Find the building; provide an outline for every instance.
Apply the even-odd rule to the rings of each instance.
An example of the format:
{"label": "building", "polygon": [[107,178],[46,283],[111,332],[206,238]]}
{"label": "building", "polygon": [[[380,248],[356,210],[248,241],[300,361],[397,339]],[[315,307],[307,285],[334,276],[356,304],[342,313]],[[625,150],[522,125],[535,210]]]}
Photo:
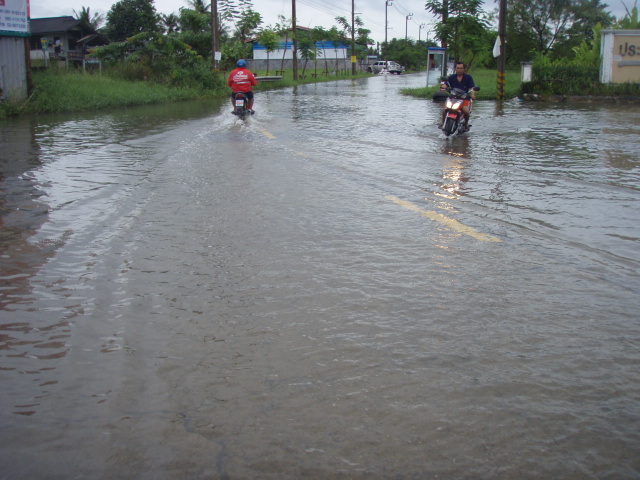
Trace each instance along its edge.
{"label": "building", "polygon": [[[336,43],[329,41],[316,41],[315,46],[315,60],[304,61],[304,53],[300,47],[297,48],[298,67],[303,68],[306,64],[310,62],[314,64],[321,63],[324,70],[351,69],[351,46],[341,42]],[[271,68],[278,66],[283,65],[285,69],[291,69],[293,62],[293,42],[290,35],[282,38],[278,49],[268,52],[266,47],[262,44],[256,41],[253,42],[253,59],[248,61],[250,68],[262,70],[266,68],[267,60],[271,61]],[[311,29],[304,27],[296,27],[300,31],[311,31]]]}
{"label": "building", "polygon": [[88,51],[91,47],[106,45],[110,42],[103,36],[91,27],[70,16],[55,17],[31,19],[30,55],[32,60],[42,59],[46,61],[53,60],[65,61],[67,65],[74,62],[82,63]]}

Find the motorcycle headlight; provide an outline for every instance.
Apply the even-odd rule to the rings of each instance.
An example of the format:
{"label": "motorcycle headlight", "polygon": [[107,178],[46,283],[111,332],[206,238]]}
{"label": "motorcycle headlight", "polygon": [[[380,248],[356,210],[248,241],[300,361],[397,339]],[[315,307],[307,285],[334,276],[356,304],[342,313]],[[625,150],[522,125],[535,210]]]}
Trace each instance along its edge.
{"label": "motorcycle headlight", "polygon": [[446,108],[451,108],[453,107],[453,103],[451,99],[447,99],[445,104],[446,106]]}

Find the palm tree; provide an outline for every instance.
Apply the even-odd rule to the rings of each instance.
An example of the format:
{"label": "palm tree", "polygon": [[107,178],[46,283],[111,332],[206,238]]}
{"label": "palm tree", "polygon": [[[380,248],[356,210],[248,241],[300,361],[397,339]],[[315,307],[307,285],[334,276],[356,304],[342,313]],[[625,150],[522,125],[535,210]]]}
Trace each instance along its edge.
{"label": "palm tree", "polygon": [[179,22],[179,17],[172,13],[167,15],[161,13],[161,18],[162,24],[167,34],[177,33],[180,29]]}
{"label": "palm tree", "polygon": [[77,20],[83,24],[90,27],[94,30],[98,30],[104,21],[104,15],[96,13],[92,17],[90,13],[90,7],[84,7],[84,5],[79,13],[73,10]]}
{"label": "palm tree", "polygon": [[206,5],[204,0],[187,0],[187,2],[188,6],[192,7],[196,12],[201,13],[209,13],[210,4]]}

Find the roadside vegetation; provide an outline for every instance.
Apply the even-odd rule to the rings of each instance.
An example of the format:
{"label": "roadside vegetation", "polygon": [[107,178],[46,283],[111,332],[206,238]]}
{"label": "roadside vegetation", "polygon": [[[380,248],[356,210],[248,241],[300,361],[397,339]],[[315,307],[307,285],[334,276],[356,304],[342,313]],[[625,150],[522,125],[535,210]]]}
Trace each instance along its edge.
{"label": "roadside vegetation", "polygon": [[[153,0],[121,0],[114,3],[105,17],[93,15],[84,6],[76,12],[76,18],[110,40],[110,45],[94,49],[90,54],[102,61],[103,75],[57,72],[54,68],[33,74],[33,91],[27,101],[19,104],[0,103],[0,115],[14,115],[22,113],[73,111],[174,101],[227,95],[226,76],[239,58],[251,58],[252,39],[262,43],[270,53],[276,51],[282,39],[291,41],[291,20],[281,16],[276,25],[265,25],[259,12],[255,11],[252,0],[215,0],[220,20],[217,36],[221,59],[214,63],[219,71],[213,72],[211,3],[204,0],[190,0],[174,14],[162,15],[156,12]],[[508,46],[506,56],[508,70],[506,86],[508,98],[530,93],[545,95],[631,95],[640,93],[638,84],[611,87],[598,84],[601,28],[639,29],[640,25],[635,4],[622,19],[614,18],[601,1],[541,0],[510,0],[507,23]],[[497,33],[497,7],[489,12],[487,0],[427,0],[424,9],[442,20],[426,31],[420,26],[417,41],[409,35],[404,39],[393,38],[388,43],[376,44],[360,18],[335,17],[336,26],[298,30],[296,39],[304,77],[294,81],[289,71],[281,81],[260,84],[259,89],[279,88],[291,85],[350,77],[350,72],[317,73],[314,66],[324,62],[316,45],[323,42],[349,45],[355,37],[356,57],[362,60],[371,55],[403,64],[409,72],[425,68],[428,47],[447,44],[449,58],[464,61],[481,89],[480,98],[496,98],[495,60],[492,53]],[[522,61],[533,61],[533,81],[520,85],[520,66]],[[272,58],[272,71],[255,73],[268,74],[283,69],[284,59]],[[428,98],[434,89],[415,89],[404,93]]]}
{"label": "roadside vegetation", "polygon": [[[488,69],[475,69],[467,72],[473,76],[476,86],[480,87],[480,91],[477,94],[477,99],[482,100],[495,100],[497,97],[497,71]],[[506,75],[506,83],[505,83],[507,98],[514,98],[520,96],[521,84],[521,71],[508,71]],[[401,93],[419,98],[432,99],[434,94],[439,91],[439,85],[437,86],[418,88],[406,88],[401,90]]]}

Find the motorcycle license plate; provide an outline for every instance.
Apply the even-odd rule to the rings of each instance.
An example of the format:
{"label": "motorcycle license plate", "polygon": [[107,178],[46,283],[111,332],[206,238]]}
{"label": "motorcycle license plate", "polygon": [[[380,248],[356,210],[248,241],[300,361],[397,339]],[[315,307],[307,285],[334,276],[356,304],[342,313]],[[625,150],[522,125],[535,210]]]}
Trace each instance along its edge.
{"label": "motorcycle license plate", "polygon": [[235,104],[237,108],[238,107],[242,107],[244,104],[244,100],[236,100]]}

